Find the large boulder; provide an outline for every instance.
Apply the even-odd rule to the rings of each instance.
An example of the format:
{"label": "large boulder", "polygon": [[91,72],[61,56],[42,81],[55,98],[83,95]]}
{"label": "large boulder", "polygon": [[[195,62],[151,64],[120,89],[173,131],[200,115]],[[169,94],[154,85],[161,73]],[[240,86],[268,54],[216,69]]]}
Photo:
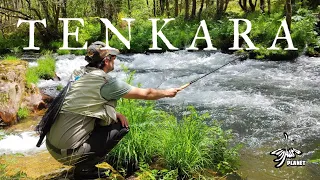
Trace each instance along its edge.
{"label": "large boulder", "polygon": [[25,90],[25,85],[26,83],[25,76],[28,64],[29,63],[25,61],[13,60],[5,60],[0,62],[0,118],[4,123],[9,124],[14,124],[16,121],[16,115],[20,106],[22,98],[24,94]]}
{"label": "large boulder", "polygon": [[36,86],[32,84],[28,86],[26,84],[26,73],[28,66],[28,62],[19,60],[4,60],[0,62],[0,123],[3,123],[7,125],[11,125],[17,123],[17,113],[20,107],[22,108],[24,107],[28,108],[30,112],[35,112],[36,110],[40,110],[46,108],[46,104],[42,101],[42,96],[39,90]]}

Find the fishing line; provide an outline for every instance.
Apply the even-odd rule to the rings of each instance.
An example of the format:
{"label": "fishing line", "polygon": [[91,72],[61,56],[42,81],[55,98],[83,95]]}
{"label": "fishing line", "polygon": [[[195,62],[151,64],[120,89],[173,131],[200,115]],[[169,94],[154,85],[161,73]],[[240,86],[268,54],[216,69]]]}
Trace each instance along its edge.
{"label": "fishing line", "polygon": [[233,60],[232,60],[216,69],[215,69],[204,75],[191,81],[188,83],[180,87],[181,90],[184,89],[190,85],[207,76],[215,72],[231,63],[239,59],[237,58]]}

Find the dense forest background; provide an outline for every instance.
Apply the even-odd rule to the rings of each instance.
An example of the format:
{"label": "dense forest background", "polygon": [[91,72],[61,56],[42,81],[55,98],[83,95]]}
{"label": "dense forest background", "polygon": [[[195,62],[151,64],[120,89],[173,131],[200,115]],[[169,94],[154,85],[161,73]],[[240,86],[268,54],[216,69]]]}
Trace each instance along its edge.
{"label": "dense forest background", "polygon": [[[69,24],[69,32],[74,32],[77,26],[80,30],[78,42],[74,36],[69,36],[69,47],[82,47],[86,41],[90,43],[97,40],[106,41],[106,28],[99,18],[108,18],[124,37],[128,38],[128,30],[127,23],[121,18],[134,18],[131,29],[131,47],[129,51],[116,36],[109,32],[110,45],[119,48],[124,52],[145,52],[152,46],[152,30],[150,18],[175,18],[175,20],[168,23],[162,31],[170,42],[176,47],[183,49],[190,46],[202,19],[206,21],[213,45],[224,52],[231,52],[227,49],[233,46],[233,22],[228,20],[234,18],[244,18],[250,20],[252,24],[252,29],[249,36],[253,43],[261,49],[247,52],[239,51],[253,58],[262,59],[266,58],[273,59],[291,59],[303,53],[313,56],[319,56],[320,51],[319,24],[320,0],[212,0],[71,0],[1,0],[0,5],[0,53],[18,53],[23,51],[23,47],[27,47],[29,39],[29,27],[26,22],[17,28],[17,22],[19,18],[27,20],[39,20],[46,19],[47,25],[46,29],[41,23],[36,23],[35,45],[43,50],[49,50],[56,51],[60,54],[72,53],[77,54],[84,54],[83,50],[70,51],[66,50],[59,50],[63,42],[63,22],[58,18],[83,18],[85,22],[83,27],[77,20]],[[273,51],[266,50],[271,46],[283,19],[287,19],[294,45],[299,51],[288,52],[283,50]],[[204,49],[207,45],[205,40],[197,40],[197,47]],[[287,41],[279,40],[277,46],[283,48],[287,47]],[[158,44],[164,51],[168,48],[158,37]],[[163,25],[164,21],[158,21],[158,30]],[[246,43],[240,39],[240,46],[247,47]],[[245,30],[246,26],[243,22],[240,32]]]}

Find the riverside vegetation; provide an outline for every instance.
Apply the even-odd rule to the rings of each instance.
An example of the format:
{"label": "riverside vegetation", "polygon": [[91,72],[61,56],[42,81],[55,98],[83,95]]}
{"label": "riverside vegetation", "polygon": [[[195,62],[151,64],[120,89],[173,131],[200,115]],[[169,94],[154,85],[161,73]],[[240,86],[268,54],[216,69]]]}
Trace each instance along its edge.
{"label": "riverside vegetation", "polygon": [[[19,28],[5,25],[9,24],[16,24],[18,17],[26,19],[42,19],[46,17],[48,27],[44,28],[41,24],[36,26],[35,39],[35,45],[44,49],[52,50],[61,54],[84,54],[86,50],[59,50],[62,45],[62,22],[57,18],[71,18],[78,17],[84,19],[85,24],[83,27],[77,20],[69,23],[69,32],[74,32],[79,26],[79,37],[78,42],[73,35],[69,36],[69,47],[82,47],[86,41],[90,43],[97,40],[105,41],[106,30],[99,18],[108,18],[124,37],[128,38],[128,31],[127,24],[120,19],[125,18],[134,18],[131,29],[131,49],[127,49],[117,36],[109,32],[108,37],[111,46],[118,48],[125,52],[146,52],[152,44],[152,27],[149,18],[176,18],[161,30],[173,46],[183,49],[190,46],[198,28],[201,20],[206,20],[213,46],[224,52],[234,53],[227,48],[233,47],[233,23],[228,19],[249,19],[252,24],[252,29],[248,36],[259,50],[247,51],[240,50],[235,53],[247,54],[247,57],[259,59],[284,60],[292,60],[302,53],[312,56],[319,56],[320,51],[319,22],[319,1],[269,0],[261,0],[253,2],[253,0],[230,0],[204,1],[188,0],[182,1],[154,0],[153,3],[144,0],[130,1],[98,1],[89,0],[89,2],[82,0],[68,1],[60,1],[56,3],[49,3],[54,0],[44,2],[35,0],[11,1],[4,0],[0,5],[0,11],[3,16],[1,20],[5,24],[2,28],[3,36],[0,36],[1,53],[10,52],[21,52],[23,47],[27,47],[29,39],[28,33],[29,29],[28,25],[21,25]],[[266,50],[271,46],[283,18],[287,20],[294,45],[299,51],[285,51],[287,44],[286,40],[278,40],[277,45],[282,50]],[[206,40],[197,40],[195,45],[201,49],[207,47]],[[169,50],[159,37],[158,45],[164,51]],[[246,48],[247,44],[240,38],[240,47]],[[246,29],[246,24],[241,24],[240,33]],[[158,29],[163,25],[164,21],[158,21]],[[53,8],[53,13],[48,9]],[[203,36],[201,30],[199,36]]]}

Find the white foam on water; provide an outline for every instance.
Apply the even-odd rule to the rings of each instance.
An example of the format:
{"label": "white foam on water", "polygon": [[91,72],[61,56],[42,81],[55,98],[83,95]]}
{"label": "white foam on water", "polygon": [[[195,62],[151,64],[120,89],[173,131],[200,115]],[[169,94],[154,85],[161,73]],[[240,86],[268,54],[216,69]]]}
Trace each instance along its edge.
{"label": "white foam on water", "polygon": [[46,149],[45,143],[40,146],[40,148],[36,147],[36,143],[38,142],[39,136],[36,136],[35,132],[23,132],[19,134],[13,134],[5,136],[4,139],[0,140],[0,155],[7,154],[21,153],[24,154],[33,154],[37,152],[42,151]]}

